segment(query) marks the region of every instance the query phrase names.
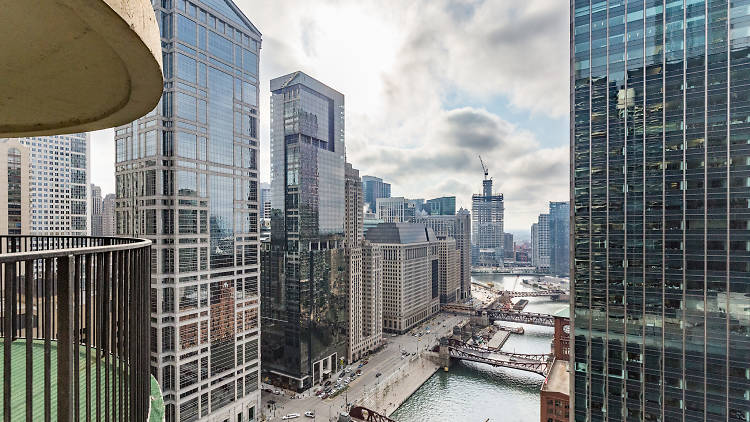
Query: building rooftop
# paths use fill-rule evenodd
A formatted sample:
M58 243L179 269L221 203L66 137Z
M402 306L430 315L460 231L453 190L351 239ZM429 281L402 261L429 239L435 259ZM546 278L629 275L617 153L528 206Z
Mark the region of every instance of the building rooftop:
M546 392L561 393L569 396L569 392L570 384L569 385L570 374L568 370L569 366L569 362L564 360L556 359L551 370L542 386L541 390Z
M570 318L570 307L568 306L565 307L553 314L555 315L552 316L566 318Z
M366 239L375 243L380 243L403 244L428 242L437 240L434 232L432 228L427 227L423 224L407 223L381 223L376 226L369 229L366 234Z

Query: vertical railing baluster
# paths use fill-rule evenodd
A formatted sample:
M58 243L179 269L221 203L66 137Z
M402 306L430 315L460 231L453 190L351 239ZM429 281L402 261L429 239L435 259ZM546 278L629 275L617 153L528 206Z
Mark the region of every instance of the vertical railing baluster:
M101 356L103 343L101 339L102 323L102 306L103 298L102 285L104 276L103 269L104 253L96 253L97 275L94 289L95 301L95 318L94 325L95 329L96 363L96 421L101 421Z
M111 320L110 329L112 349L111 351L112 359L112 420L117 420L117 406L116 406L118 373L116 369L118 365L117 319L118 315L117 311L118 287L119 263L118 257L119 253L117 250L111 253L112 290L111 301Z
M13 320L13 278L13 272L15 265L11 263L4 263L3 293L4 307L3 311L4 363L4 386L3 415L6 422L11 422L11 393L11 380L12 376L11 369L11 364Z
M91 412L92 408L91 397L91 350L93 330L92 329L92 301L93 303L92 288L95 267L94 262L95 253L86 254L86 264L88 268L85 280L85 321L86 343L85 347L86 379L86 422L91 422Z
M124 274L126 262L123 258L125 254L121 250L118 253L118 274L117 283L119 287L119 294L117 302L117 306L118 310L117 315L117 342L118 346L117 351L119 371L118 372L118 394L119 416L119 421L123 421L126 419L123 412L124 408L123 406L124 394L123 395L125 372L124 340L123 333L123 315L124 311L123 302L125 295L125 291Z
M72 422L74 417L73 370L74 348L73 323L74 316L73 312L75 263L74 255L68 255L57 259L58 290L57 316L58 324L57 347L57 420L63 422Z
M105 370L104 375L105 379L104 386L105 403L104 410L104 421L110 422L110 413L111 409L110 400L110 374L111 332L110 317L111 289L110 285L111 269L111 252L104 252L104 275L102 292L103 296L102 313L102 328L104 348L104 364Z
M33 418L33 340L34 316L33 312L34 308L33 304L34 294L34 260L29 260L24 262L25 266L25 300L26 304L25 315L25 326L26 342L25 346L26 356L26 421L31 422Z
M52 328L52 309L51 311L52 299L53 265L54 258L45 258L44 285L44 354L44 418L46 422L51 422L51 350Z
M71 285L73 292L74 301L73 305L74 309L73 314L73 345L74 349L73 358L73 371L74 401L75 405L74 410L74 417L76 421L80 421L80 342L81 313L80 308L81 280L85 271L83 267L83 256L80 255L75 257L75 273L73 281Z

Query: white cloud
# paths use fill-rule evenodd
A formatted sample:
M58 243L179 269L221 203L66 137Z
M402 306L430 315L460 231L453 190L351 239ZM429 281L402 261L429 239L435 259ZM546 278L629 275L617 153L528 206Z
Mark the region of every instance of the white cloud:
M269 180L269 79L300 69L346 95L346 136L348 160L364 174L380 175L394 184L394 192L415 198L455 194L460 204L470 207L470 194L480 190L482 174L476 154L486 158L497 189L505 194L507 229L525 230L546 207L546 201L568 199L568 133L548 133L542 142L510 116L494 114L481 106L502 98L514 111L552 119L566 118L568 107L568 3L545 0L503 1L461 0L385 0L329 1L279 0L257 1L237 0L239 6L264 35L261 56L261 180ZM114 172L111 131L105 145L94 144L94 182L106 186L114 179L105 175ZM446 98L457 104L455 109L448 108Z

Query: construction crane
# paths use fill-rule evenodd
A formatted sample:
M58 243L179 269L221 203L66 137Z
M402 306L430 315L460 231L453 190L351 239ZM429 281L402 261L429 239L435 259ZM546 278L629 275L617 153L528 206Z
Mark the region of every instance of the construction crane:
M481 155L478 155L482 167L484 172L484 179L487 180L488 176L488 169L485 165L481 157Z

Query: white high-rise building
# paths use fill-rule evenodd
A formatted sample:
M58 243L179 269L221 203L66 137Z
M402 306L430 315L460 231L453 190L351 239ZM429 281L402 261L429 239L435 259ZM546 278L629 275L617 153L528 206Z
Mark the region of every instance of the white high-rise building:
M389 197L387 198L377 198L376 201L377 218L387 223L414 222L416 218L427 214L423 211L424 203L424 199L409 199L402 197Z
M115 206L116 194L107 194L104 198L102 202L102 236L116 236L115 213Z
M538 218L538 223L532 224L532 265L542 272L548 272L550 268L550 245L549 214L540 214Z
M91 234L91 208L89 202L90 164L90 137L88 133L74 133L76 134L15 138L29 149L31 173L30 180L31 218L30 233L40 235L52 235L85 236Z
M91 236L103 236L102 225L102 210L103 202L101 188L95 184L91 184L91 196L90 194L91 202Z

